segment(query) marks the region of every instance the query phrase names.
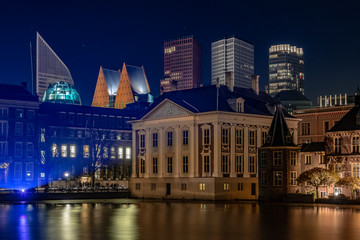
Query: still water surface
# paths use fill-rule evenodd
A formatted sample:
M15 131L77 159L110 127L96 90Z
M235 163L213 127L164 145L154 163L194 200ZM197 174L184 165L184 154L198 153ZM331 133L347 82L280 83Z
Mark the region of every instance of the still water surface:
M360 206L277 204L237 203L208 203L156 202L129 200L80 201L50 201L34 204L0 204L0 239L143 239L165 240L173 239L178 240L197 239L290 239L301 240L360 239Z

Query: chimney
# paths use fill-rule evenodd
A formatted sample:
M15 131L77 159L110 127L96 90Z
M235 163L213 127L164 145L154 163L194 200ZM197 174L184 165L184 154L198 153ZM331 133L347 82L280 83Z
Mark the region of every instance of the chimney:
M22 87L26 89L27 89L27 82L21 82Z
M226 72L225 73L225 84L232 93L234 90L234 72L230 71Z
M257 75L253 75L251 79L252 79L252 88L257 95L259 95L259 77L261 76Z
M265 91L268 95L269 93L268 85L265 85Z
M177 89L177 81L176 80L172 80L171 85L170 87L171 91L176 91Z

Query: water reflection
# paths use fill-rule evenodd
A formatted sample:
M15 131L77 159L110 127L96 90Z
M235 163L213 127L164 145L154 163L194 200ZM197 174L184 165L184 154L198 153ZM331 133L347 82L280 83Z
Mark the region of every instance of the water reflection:
M280 239L309 240L336 239L359 239L360 233L360 207L355 206L297 205L242 203L237 204L221 203L213 203L151 202L133 201L128 204L128 200L112 200L99 203L91 201L82 202L78 201L62 202L51 201L38 204L0 205L0 239L132 239L176 239Z

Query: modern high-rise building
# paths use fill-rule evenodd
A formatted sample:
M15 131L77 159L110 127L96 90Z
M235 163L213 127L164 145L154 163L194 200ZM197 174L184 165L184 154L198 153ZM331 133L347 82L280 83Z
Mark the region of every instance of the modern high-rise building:
M45 92L48 88L50 84L53 84L62 81L67 83L73 86L74 82L68 68L45 41L40 35L41 34L37 33L37 38L36 45L37 43L36 60L36 92L41 100L42 100Z
M251 88L252 84L251 79L252 75L254 75L254 46L252 43L239 39L235 37L225 38L218 41L212 43L211 48L211 55L212 59L211 64L212 70L211 83L214 84L220 83L219 84L238 87Z
M271 96L275 96L279 92L285 90L296 90L304 94L304 66L303 49L292 46L288 44L283 44L279 45L274 45L269 48L269 92Z
M179 90L195 88L200 86L202 82L202 50L200 44L195 40L193 36L189 36L173 40L169 40L164 43L164 79L160 83L160 89L161 93L170 91L175 90Z

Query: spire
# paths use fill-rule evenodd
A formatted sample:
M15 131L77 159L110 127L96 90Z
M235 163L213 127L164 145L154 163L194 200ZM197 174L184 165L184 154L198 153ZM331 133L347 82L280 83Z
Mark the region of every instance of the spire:
M277 105L275 115L274 115L270 129L268 133L268 137L264 145L265 146L295 146L295 145L292 140L292 137L288 128L283 112L282 107L281 105Z

